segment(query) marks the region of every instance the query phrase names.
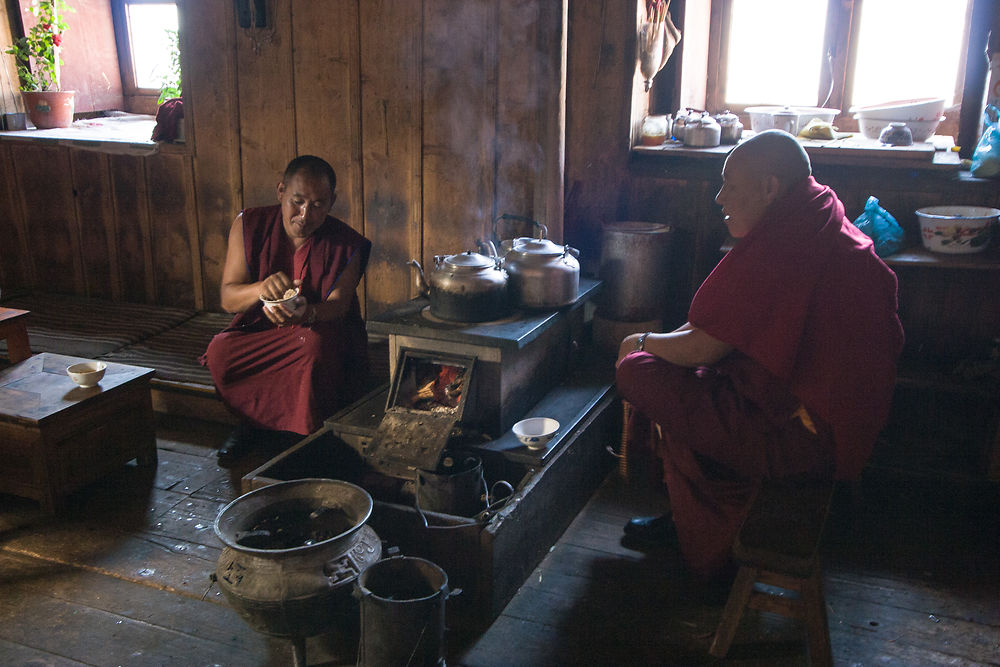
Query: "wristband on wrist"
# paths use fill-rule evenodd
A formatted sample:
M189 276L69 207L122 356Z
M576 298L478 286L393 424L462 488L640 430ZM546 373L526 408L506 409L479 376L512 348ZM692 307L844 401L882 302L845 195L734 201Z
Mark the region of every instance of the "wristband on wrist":
M634 351L644 351L645 342L647 338L651 332L645 332L639 336L635 344Z

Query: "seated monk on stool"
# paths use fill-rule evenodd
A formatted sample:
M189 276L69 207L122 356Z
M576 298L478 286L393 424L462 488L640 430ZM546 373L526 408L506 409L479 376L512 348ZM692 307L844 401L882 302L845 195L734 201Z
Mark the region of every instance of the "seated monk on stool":
M858 479L889 412L903 335L897 312L896 275L874 254L872 241L846 219L843 205L831 189L814 181L807 153L790 134L775 130L763 132L737 146L725 161L722 186L716 197L730 235L739 240L698 289L689 309L688 321L673 332L633 334L622 340L616 380L621 397L658 428L661 437L647 454L662 461L663 482L669 495L671 514L659 518L633 518L625 528L626 537L640 543L676 540L690 570L706 580L731 571L731 546L762 478ZM627 452L644 443L636 437Z
M266 439L267 432L288 432L305 435L315 431L327 417L359 396L368 373L367 338L356 290L370 255L371 243L344 222L328 215L336 197L336 174L330 165L319 157L305 155L291 160L277 186L278 205L243 210L232 223L221 285L221 305L226 311L238 313L228 328L214 337L201 360L210 370L221 399L242 421L218 452L219 463L226 466L246 447ZM278 300L292 288L300 288L299 298L289 306L264 307L260 299Z

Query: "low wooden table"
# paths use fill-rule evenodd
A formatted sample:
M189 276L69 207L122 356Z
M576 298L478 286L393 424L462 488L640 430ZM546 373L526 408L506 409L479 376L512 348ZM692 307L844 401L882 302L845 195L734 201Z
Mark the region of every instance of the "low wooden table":
M85 359L42 352L0 372L0 492L39 500L45 511L53 512L60 508L67 495L134 458L141 465L155 465L157 459L152 405L149 384L153 369L108 362L105 376L96 387L80 388L67 375L66 368Z

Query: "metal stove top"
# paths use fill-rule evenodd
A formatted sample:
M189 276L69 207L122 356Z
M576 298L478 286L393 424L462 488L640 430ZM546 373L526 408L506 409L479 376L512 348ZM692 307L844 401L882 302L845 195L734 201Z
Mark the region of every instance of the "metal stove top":
M510 316L490 322L468 323L447 321L424 313L430 302L425 298L414 299L367 319L367 330L372 334L403 335L428 339L507 349L520 349L537 338L564 312L580 307L598 291L602 282L596 279L581 277L577 299L574 303L559 309L537 311L521 310Z

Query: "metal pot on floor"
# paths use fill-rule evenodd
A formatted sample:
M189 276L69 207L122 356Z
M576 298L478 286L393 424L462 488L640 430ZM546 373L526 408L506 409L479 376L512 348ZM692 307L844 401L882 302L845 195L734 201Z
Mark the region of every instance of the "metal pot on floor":
M274 484L245 494L227 505L217 516L214 526L217 537L226 545L219 557L214 578L230 604L251 627L264 634L295 640L295 653L304 653L304 638L320 634L330 629L337 620L356 613L356 603L350 593L358 576L381 558L381 540L367 524L374 505L372 497L362 488L344 481L325 479L302 479Z

